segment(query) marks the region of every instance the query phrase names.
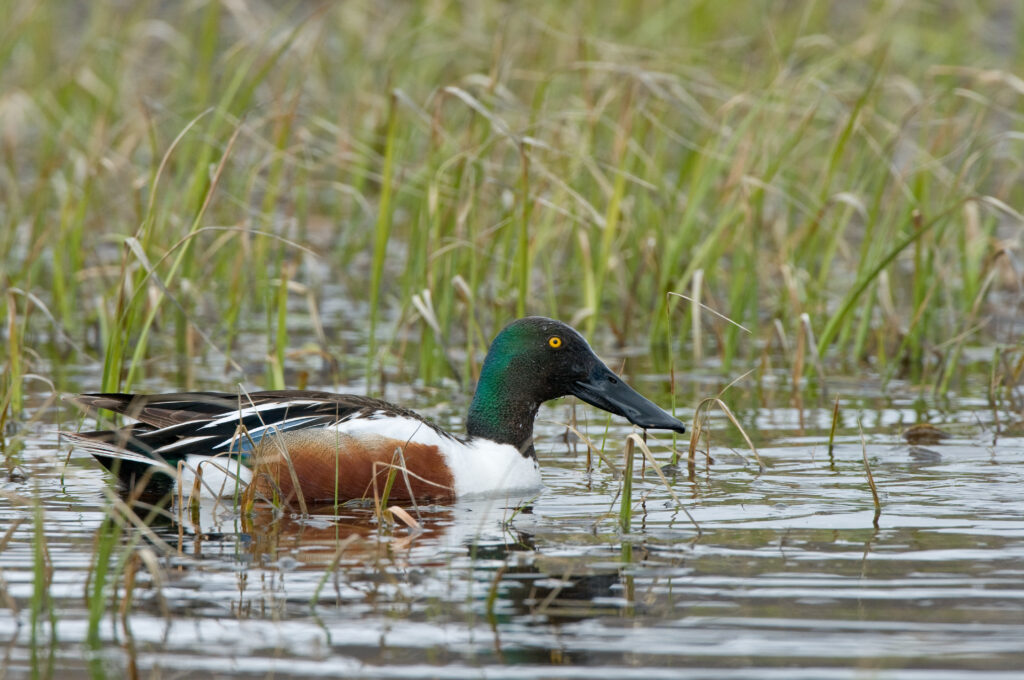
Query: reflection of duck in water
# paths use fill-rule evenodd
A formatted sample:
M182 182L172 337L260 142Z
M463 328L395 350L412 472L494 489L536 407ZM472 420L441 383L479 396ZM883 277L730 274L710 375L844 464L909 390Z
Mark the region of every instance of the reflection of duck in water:
M268 504L255 504L251 512L241 515L241 528L249 538L247 548L256 562L277 561L282 555L294 559L297 567L319 569L344 563L356 562L363 564L373 563L380 559L390 560L402 557L418 544L441 542L452 512L444 510L429 513L423 518L428 520L416 531L397 529L389 534L384 532L371 510L346 511L342 508L339 516L332 507L320 522L314 510L311 516L302 517L278 512Z
M394 594L375 600L376 587L382 584L408 584L418 598L420 579L436 578L477 584L466 592L457 587L451 606L464 607L468 591L476 612L496 608L499 618L528 616L536 623L567 623L593 617L614 616L633 604L629 581L604 553L566 556L545 555L553 546L537 548L530 521L519 521L530 515L529 497L497 502L491 499L459 500L452 504L420 507L421 530L383 529L370 508L342 506L304 516L279 511L268 504L256 503L249 512L241 513L222 500L202 496L182 518L183 530L179 535L175 513L162 514L169 523L158 533L171 544L181 535L180 552L196 560L236 560L245 565L240 578L252 567L274 571L334 573L355 600L364 591L367 607L392 607ZM329 587L322 592L324 602L331 602L335 592ZM540 542L558 541L557 535L544 536L542 530ZM497 602L488 601L493 587ZM457 572L448 572L455 563Z
M583 337L568 325L542 317L527 317L511 323L496 336L486 357L468 416L466 437L451 434L413 412L389 403L361 396L305 391L256 392L239 396L222 393L187 393L160 395L92 394L74 398L87 408L112 410L141 421L123 429L71 434L72 438L129 486L154 480L166 490L181 472L202 475L202 486L218 495L234 495L239 479L256 493L288 503L331 502L381 493L394 469L390 498L398 500L486 496L539 488L541 480L533 445L533 423L541 402L571 394L599 408L624 417L639 427L684 431L684 425L621 381L593 352ZM180 479L186 493L192 488L193 476Z
M371 502L361 501L310 509L306 516L285 512L267 503L256 503L244 512L223 499L202 496L192 499L186 512L157 512L149 521L166 543L193 557L213 556L223 559L223 550L215 547L226 542L238 546L230 550L237 555L248 554L244 561L267 565L284 558L295 568L321 568L343 564L372 564L380 560L409 562L426 567L447 565L454 556L470 553L477 559L502 559L509 551L533 548L525 542L528 535L512 527L512 521L533 497L460 500L448 505L426 505L410 510L418 521L414 529L397 522L380 522Z
M619 567L593 555L549 556L536 546L531 532L515 528L516 522L508 522L516 509L480 499L422 509L423 531L411 532L397 528L388 536L373 519L372 510L352 510L317 523L317 516L305 518L277 513L265 504L256 504L254 512L241 518L241 526L246 533L246 551L255 564L303 571L341 568L343 582L361 584L373 590L372 584L398 582L415 584L417 576L410 577L409 567L428 570L435 576L467 556L472 556L474 568L459 571L457 578L475 579L477 587L470 589L479 609L486 609L490 590L495 587L502 616L524 616L550 624L569 623L595 617L618 616L624 608L638 605L633 601L631 577L624 577ZM390 606L391 597L384 598L382 606Z

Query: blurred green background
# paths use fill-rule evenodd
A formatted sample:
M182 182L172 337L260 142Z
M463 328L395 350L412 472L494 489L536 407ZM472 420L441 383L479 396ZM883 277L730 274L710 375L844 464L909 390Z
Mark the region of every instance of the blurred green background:
M576 323L600 349L649 354L656 366L736 373L754 366L794 377L824 373L906 378L943 392L957 386L979 356L989 386L1020 379L1024 121L1024 6L1017 2L438 2L225 2L0 2L0 278L3 282L4 414L17 413L35 375L46 375L58 389L125 390L160 375L184 388L245 382L270 387L367 381L371 393L379 378L471 381L486 343L507 320L532 312ZM697 300L751 331L696 310Z

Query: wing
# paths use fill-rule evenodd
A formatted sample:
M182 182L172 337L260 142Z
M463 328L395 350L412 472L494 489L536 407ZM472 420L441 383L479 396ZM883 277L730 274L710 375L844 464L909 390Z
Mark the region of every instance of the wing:
M309 428L328 427L361 429L360 423L373 423L372 430L384 424L402 422L409 428L443 438L452 436L413 412L384 401L361 396L325 392L284 390L247 393L242 396L216 392L198 392L151 395L118 394L114 393L78 395L71 400L89 410L103 409L126 415L143 423L126 428L74 434L73 438L92 452L98 448L110 456L122 451L165 460L171 464L188 455L217 455L223 453L248 453L264 435Z

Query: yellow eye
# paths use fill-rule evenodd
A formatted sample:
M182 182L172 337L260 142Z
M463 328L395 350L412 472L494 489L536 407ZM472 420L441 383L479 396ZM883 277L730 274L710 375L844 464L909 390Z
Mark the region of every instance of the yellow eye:
M548 343L551 348L557 349L561 347L563 342L559 336L552 336L548 339Z

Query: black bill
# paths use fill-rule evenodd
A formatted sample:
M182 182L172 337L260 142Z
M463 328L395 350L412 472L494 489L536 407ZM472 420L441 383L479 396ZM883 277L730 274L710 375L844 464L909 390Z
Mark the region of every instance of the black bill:
M658 406L641 395L629 386L602 363L598 362L585 380L576 381L572 389L573 394L588 403L611 413L625 417L633 424L646 429L664 429L684 433L685 425Z

